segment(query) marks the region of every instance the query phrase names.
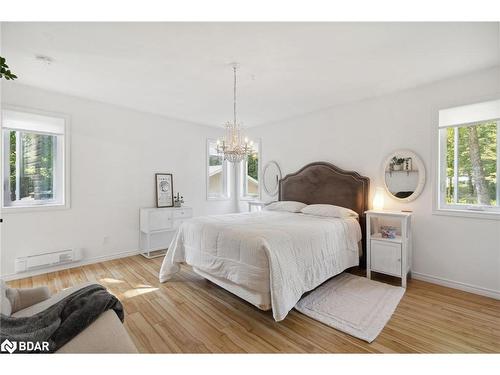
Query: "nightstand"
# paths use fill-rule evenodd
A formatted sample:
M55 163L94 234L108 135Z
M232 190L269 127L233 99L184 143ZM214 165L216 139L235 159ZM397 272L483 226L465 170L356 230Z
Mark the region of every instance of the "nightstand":
M407 282L407 275L411 270L412 248L411 213L407 212L370 210L365 212L366 216L367 262L367 278L371 279L371 271L394 276L401 278L401 283L402 287L406 288ZM389 225L397 228L395 238L383 238L380 229L381 225Z

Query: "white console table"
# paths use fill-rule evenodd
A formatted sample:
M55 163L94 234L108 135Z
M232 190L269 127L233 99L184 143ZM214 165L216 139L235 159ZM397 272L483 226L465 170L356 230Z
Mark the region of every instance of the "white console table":
M254 207L256 208L256 211L261 211L266 205L266 203L259 201L248 201L249 212L252 212Z
M140 208L140 246L143 256L149 259L164 255L174 236L177 230L183 221L193 216L193 210L189 207L171 207L166 208Z

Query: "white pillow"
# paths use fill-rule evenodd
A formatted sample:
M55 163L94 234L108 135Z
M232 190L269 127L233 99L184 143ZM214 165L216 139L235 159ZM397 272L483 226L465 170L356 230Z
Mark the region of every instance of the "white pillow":
M291 201L277 201L265 206L264 210L277 211L285 211L290 212L297 213L301 211L301 209L305 208L307 205L301 202Z
M308 205L300 211L305 214L328 217L346 218L351 217L358 217L358 214L354 211L350 209L338 206L326 204L315 204L311 205Z

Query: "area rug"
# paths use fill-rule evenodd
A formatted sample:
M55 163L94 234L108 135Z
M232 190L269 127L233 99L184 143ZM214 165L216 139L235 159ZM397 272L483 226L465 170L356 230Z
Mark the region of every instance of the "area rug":
M301 299L295 307L300 312L327 325L370 343L377 337L391 317L404 294L405 289L346 273L337 276L319 287Z

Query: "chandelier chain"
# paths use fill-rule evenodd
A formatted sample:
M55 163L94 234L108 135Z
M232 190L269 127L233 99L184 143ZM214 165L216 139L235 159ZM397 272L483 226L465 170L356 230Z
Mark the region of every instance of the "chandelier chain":
M233 63L233 122L228 121L225 125L226 130L226 134L222 139L217 141L216 152L223 157L223 159L232 163L237 163L247 159L247 157L254 154L253 141L249 141L245 136L243 139L241 125L237 123L237 63Z
M233 66L234 78L233 97L233 112L234 118L233 123L236 124L236 87L237 83L236 70L236 66Z

